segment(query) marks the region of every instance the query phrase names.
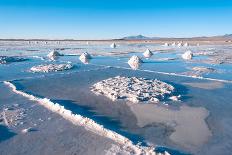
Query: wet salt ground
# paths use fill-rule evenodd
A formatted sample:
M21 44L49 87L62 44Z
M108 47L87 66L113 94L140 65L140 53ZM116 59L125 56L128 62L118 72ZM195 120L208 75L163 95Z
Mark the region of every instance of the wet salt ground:
M33 79L18 81L14 83L21 87L23 91L36 95L50 98L71 108L77 105L82 106L85 110L90 108L97 122L117 131L122 134L129 137L136 142L137 136L141 138L140 140L148 141L148 142L178 150L188 153L189 152L203 154L212 154L210 153L219 154L223 151L225 155L228 154L232 151L230 146L231 142L231 135L232 125L226 122L230 122L232 117L231 112L232 106L230 97L232 93L231 84L225 84L223 88L219 88L212 90L207 90L186 86L182 83L191 82L202 82L202 80L180 77L176 77L145 72L120 69L109 68L97 71L87 72L80 72L67 75L60 75L37 79ZM189 148L187 149L170 141L168 137L173 130L161 124L151 124L150 128L149 125L145 128L138 127L136 124L136 117L125 104L121 101L114 103L106 98L101 96L96 97L96 96L90 93L89 88L90 85L96 82L116 75L133 76L151 78L157 78L163 81L174 84L179 92L183 97L181 103L169 103L171 108L175 109L182 105L187 105L195 107L204 107L211 113L207 119L207 123L213 134L206 144L197 148L193 147L193 149ZM96 117L100 115L114 120L116 121L105 121L100 117ZM82 112L83 115L89 115L86 111ZM130 136L127 133L133 134L131 138ZM114 123L118 121L119 125Z
M204 107L211 113L207 119L208 124L213 134L208 143L193 151L202 154L221 154L222 151L225 154L230 154L232 143L231 141L232 137L230 133L232 129L231 110L232 109L230 96L232 95L231 84L225 84L223 88L208 90L185 86L184 83L188 82L192 83L197 82L202 82L202 80L188 78L163 75L138 71L130 71L122 69L115 70L111 68L107 69L98 65L109 66L117 66L129 68L127 63L128 59L131 55L142 55L142 51L141 53L126 54L112 57L100 56L95 57L90 61L91 65L84 65L78 60L78 56L68 56L60 57L56 63L59 63L69 61L73 62L76 67L72 70L61 72L43 74L45 73L37 74L26 72L31 66L42 64L50 62L33 58L28 61L13 63L5 65L0 65L0 81L16 79L23 79L27 77L33 78L16 82L24 87L22 88L33 94L48 97L69 105L69 100L72 99L74 103L82 106L86 109L90 108L94 115L102 115L107 118L115 120L120 125L113 128L120 128L120 132L127 131L131 134L137 136L146 141L152 142L158 145L166 146L175 149L188 153L190 151L176 144L171 143L167 137L173 129L168 129L160 124L153 124L154 128L151 128L151 133L145 133L145 129L138 128L133 122L137 122L133 113L123 104L114 104L112 108L110 101L98 97L99 100L104 103L94 103L94 101L89 98L89 94L87 93L88 87L84 83L84 81L90 84L106 78L120 74L129 75L152 78L157 78L166 82L172 82L179 85L179 90L181 90L185 97L184 98L183 103L174 104L170 103L173 108L177 108L182 104L186 104L192 106L197 106ZM232 79L231 74L232 67L228 64L214 65L199 63L184 62L183 60L179 59L167 61L158 61L155 59L169 57L180 58L179 52L170 53L157 53L150 59L144 59L145 63L139 68L149 70L176 73L180 73L188 71L193 66L211 66L224 72L212 73L202 76L207 77L230 80ZM67 85L73 86L74 85L78 85L79 90L74 91L70 90L71 94L66 94L64 91L60 92L56 89L58 86L66 90ZM79 72L85 76L84 80L76 81L78 73L73 72ZM45 77L41 77L40 85L36 85L36 77L45 75ZM94 76L89 76L88 72L83 72L81 71L94 70ZM70 81L65 81L67 75L75 79ZM55 79L56 83L51 85L51 80ZM115 124L115 122L103 122L102 123L108 123L109 127L111 123ZM42 55L43 57L47 54L45 51ZM206 57L196 57L204 59ZM103 121L100 117L99 122ZM60 78L65 80L61 82ZM107 47L104 49L111 50ZM33 55L33 52L29 54ZM1 91L5 91L3 88ZM68 75L64 74L71 73Z

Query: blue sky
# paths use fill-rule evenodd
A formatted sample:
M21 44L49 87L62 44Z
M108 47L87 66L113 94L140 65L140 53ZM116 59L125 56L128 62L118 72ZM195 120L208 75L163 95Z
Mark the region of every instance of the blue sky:
M60 39L99 39L120 38L125 36L141 34L147 36L172 37L212 36L221 34L232 33L232 0L0 0L0 38L37 38Z

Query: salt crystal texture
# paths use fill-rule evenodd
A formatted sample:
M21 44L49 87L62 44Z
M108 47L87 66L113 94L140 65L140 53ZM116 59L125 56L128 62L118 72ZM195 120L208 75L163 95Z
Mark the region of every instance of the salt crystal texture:
M89 63L89 59L91 59L91 57L89 53L85 52L84 53L83 52L79 58L82 63L87 64Z
M133 56L129 59L128 63L132 69L136 69L134 70L138 69L142 62L142 61L139 57L134 55L135 56Z
M42 65L34 66L29 70L32 72L53 72L67 70L71 69L73 66L74 65L68 64L46 64Z
M183 55L182 53L182 58L186 60L191 60L193 56L193 53L190 51L186 51Z
M156 80L142 78L132 77L127 77L115 76L117 77L110 78L99 82L95 84L91 87L91 91L98 95L103 95L109 98L114 101L120 99L125 99L135 103L148 101L146 102L159 102L160 100L164 100L171 96L175 88L171 85L161 81L154 79Z
M143 54L145 58L148 58L152 56L154 54L148 49L146 49L146 50Z

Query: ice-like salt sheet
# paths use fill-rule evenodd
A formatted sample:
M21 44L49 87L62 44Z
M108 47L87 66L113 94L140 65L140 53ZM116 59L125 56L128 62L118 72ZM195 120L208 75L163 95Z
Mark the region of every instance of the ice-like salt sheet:
M135 70L138 69L142 62L143 64L143 61L139 58L140 57L133 55L135 56L133 56L129 59L128 63L131 68Z
M154 54L148 49L146 49L146 50L143 54L145 58L148 58L152 56Z
M95 84L91 87L91 91L98 95L103 95L109 98L114 101L118 99L125 99L135 103L147 101L148 102L159 102L160 100L164 100L171 96L174 90L173 86L164 82L160 81L156 79L155 80L142 78L132 77L127 77L115 76L117 77L110 78L99 82ZM174 96L169 99L177 100Z
M10 56L12 57L5 56L0 56L0 64L5 64L15 62L19 62L27 60L28 59L17 57Z
M68 120L75 125L86 127L84 128L99 135L110 139L119 144L120 148L127 151L131 154L140 155L156 155L155 148L153 147L148 147L142 146L138 144L134 145L132 141L125 137L115 132L105 128L101 125L97 123L93 120L89 118L85 117L82 116L78 114L74 114L72 111L65 109L65 107L60 105L60 104L52 102L50 99L37 97L19 90L17 90L16 86L10 82L4 80L4 84L11 88L13 92L14 92L27 98L30 100L38 102L40 104L50 110L60 115L65 119ZM168 154L167 152L164 153Z
M79 59L82 63L87 64L89 63L89 59L91 59L91 55L89 53L85 52L81 54L79 58Z
M32 72L55 72L59 71L68 70L72 68L74 66L70 64L44 64L42 65L34 66L29 70Z
M224 83L215 81L211 81L207 82L187 82L182 84L193 87L198 88L209 90L219 89L224 87Z
M183 55L182 53L182 58L186 60L191 60L193 56L193 53L190 51L186 51Z
M191 71L188 71L181 74L195 77L200 77L204 74L209 74L210 73L217 72L216 69L209 67L199 66L198 66L191 68Z

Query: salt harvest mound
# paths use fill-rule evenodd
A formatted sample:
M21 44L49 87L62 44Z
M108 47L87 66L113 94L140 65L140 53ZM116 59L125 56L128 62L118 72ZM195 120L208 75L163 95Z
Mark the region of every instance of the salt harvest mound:
M114 43L113 43L109 46L112 48L116 48L116 44Z
M190 51L186 51L183 55L182 53L182 58L186 60L191 60L193 56L193 53Z
M172 46L176 46L176 43L174 42L173 41Z
M15 57L11 56L13 57L4 56L0 56L0 64L5 64L9 63L16 62L26 61L28 59L17 57Z
M186 42L184 45L184 47L188 47L190 45Z
M170 46L168 45L170 44L166 43L162 46Z
M178 47L182 47L183 45L182 41L181 43L180 41L177 45Z
M53 72L67 70L71 69L73 66L74 65L68 64L46 64L42 65L34 66L29 70L32 72Z
M54 50L48 54L47 57L52 60L58 59L56 58L59 56L64 56L58 52Z
M132 69L136 69L134 70L138 69L142 62L142 61L139 57L134 55L135 56L133 56L129 59L128 63Z
M82 63L87 64L89 63L89 59L91 59L91 57L89 53L85 52L80 55L79 59Z
M172 98L176 100L177 97L172 97L172 94L174 90L173 86L161 81L157 80L158 79L153 80L143 78L131 77L127 77L115 76L117 77L110 78L99 82L95 84L91 87L91 91L98 95L103 95L109 98L114 101L118 99L125 99L134 103L143 102L159 102L160 100L171 99L173 99Z
M154 54L148 49L146 49L146 50L143 54L145 58L148 58L152 56Z

